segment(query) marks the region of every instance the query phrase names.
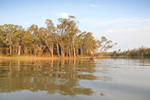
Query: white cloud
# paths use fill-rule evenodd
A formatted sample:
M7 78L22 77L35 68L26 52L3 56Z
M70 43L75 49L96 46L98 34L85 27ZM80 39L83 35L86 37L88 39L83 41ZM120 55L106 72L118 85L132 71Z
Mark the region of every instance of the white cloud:
M104 27L105 30L107 28L111 29L109 28L113 29L111 28L117 28L115 27L120 28L129 28L134 27L132 28L137 27L149 26L150 24L150 20L148 17L147 19L145 18L146 19L140 18L124 18L110 19L106 18L108 19L92 19L85 21L83 20L84 22L88 22L85 24L90 25L91 28L95 28L102 27L100 28Z
M60 13L56 14L56 15L62 18L68 18L69 16L69 14L67 13Z
M120 49L121 48L123 50L131 49L141 47L141 46L150 47L150 38L149 40L150 34L150 18L125 18L109 19L107 18L103 19L97 18L99 19L92 19L85 18L80 21L83 21L86 26L88 31L96 31L94 32L93 33L94 37L100 39L101 36L104 36L116 43L117 43L117 46L114 47L114 50Z
M98 32L93 32L93 34L101 34Z
M149 26L148 25L150 21L150 19L146 19L136 18L131 18L130 21L127 21L123 23L119 24L118 25L118 26L123 27L134 27L143 26L141 27L145 26Z
M30 22L26 22L23 24L28 25L30 24Z
M124 18L119 18L117 19L104 21L97 21L95 20L92 26L96 27L97 26L102 26L106 25L115 24L124 23L130 21L132 19Z
M42 19L47 19L47 17L43 17Z
M45 21L42 22L45 23Z
M99 7L97 5L91 4L90 3L90 7Z
M102 32L104 34L109 36L110 38L111 36L111 40L117 42L117 45L115 49L119 49L120 48L124 50L136 48L143 46L148 47L150 47L150 43L149 45L150 39L149 41L150 33L149 35L150 30L150 26L143 26L145 27L131 28L125 28L113 29Z
M78 21L80 22L85 22L89 21L89 18L84 18L80 20Z
M144 34L145 32L145 34L149 34L150 36L149 31L150 33L150 26L146 26L144 27L130 28L120 28L116 29L118 28L114 29L112 29L102 32L105 33L111 33L112 34L113 33L118 34L118 33L123 35L126 34L130 35L133 34L137 37L137 35L140 36Z

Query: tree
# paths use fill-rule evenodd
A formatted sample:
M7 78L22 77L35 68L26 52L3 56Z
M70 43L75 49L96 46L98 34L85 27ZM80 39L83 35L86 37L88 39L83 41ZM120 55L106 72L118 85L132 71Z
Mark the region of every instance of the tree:
M12 49L13 37L14 39L13 34L15 33L16 29L17 26L12 24L4 24L3 27L4 33L6 36L6 38L7 44L5 44L9 46L9 52L11 56L12 53ZM6 48L6 50L7 50L7 49Z
M30 32L26 31L23 36L22 38L22 42L21 43L24 49L24 54L28 54L30 50L30 54L31 53L31 49L32 51L34 41L32 33L31 35Z
M38 44L39 40L38 33L38 26L34 24L30 26L27 31L28 32L33 36L33 41L32 45L34 49L35 57L37 54L37 50L39 45Z
M97 47L97 43L96 45L97 42L92 35L91 31L90 33L89 31L87 34L86 32L84 39L84 43L83 47L84 51L87 55L91 54L91 52L95 53L95 51L94 51Z
M17 47L18 50L17 51L18 51L18 54L20 56L21 53L21 42L22 42L22 38L25 32L25 31L22 26L18 26L18 25L16 26L17 29L14 34L13 34L14 40L16 42L14 43ZM16 44L15 43L16 43Z
M64 58L65 53L70 56L71 56L71 51L73 51L73 55L74 57L76 56L75 49L75 36L80 32L76 24L78 24L72 19L76 18L73 16L69 16L69 18L61 18L57 20L61 23L57 25L58 32L60 36L60 44L61 50L61 54ZM66 53L65 51L66 49Z
M28 54L30 51L30 54L34 54L35 56L40 55L40 56L45 52L50 51L52 58L54 54L60 56L65 57L75 57L79 55L89 55L89 57L92 53L94 56L99 47L100 48L100 52L105 52L110 48L111 48L116 44L113 44L111 40L107 40L106 37L102 37L101 40L96 40L93 36L91 32L81 32L78 28L77 23L79 22L75 21L75 16L70 16L67 18L60 18L58 19L59 23L56 28L53 23L52 20L48 19L45 21L46 27L47 28L42 27L38 29L38 26L34 24L25 30L22 26L10 24L1 25L0 28L0 43L1 53L7 54L7 53L20 55L21 53ZM148 51L141 49L140 53L141 52L145 52L143 53L147 55Z
M39 30L39 36L41 39L40 51L39 49L40 53L41 56L41 54L46 47L47 46L43 44L45 44L45 40L47 42L45 39L47 34L47 29L43 27L42 26Z
M64 51L64 39L65 41L64 35L66 34L67 24L67 19L63 19L61 18L57 20L61 23L57 25L57 30L59 37L59 44L61 48L61 56L64 57L65 56Z
M107 51L109 49L116 45L118 43L114 43L113 45L112 41L107 39L107 38L103 36L100 38L102 39L97 41L98 45L98 46L100 49L100 53L98 54L103 55L103 53Z
M3 52L3 47L6 47L6 42L7 44L6 38L6 34L4 30L4 27L2 26L0 26L0 49L1 53L0 51L1 55Z
M43 28L40 28L40 30L39 34L42 40L44 41L48 48L51 53L52 58L53 56L54 42L54 35L56 31L56 30L52 21L53 20L47 19L45 22L47 26L47 29Z
M59 32L55 32L54 37L54 41L56 45L57 50L57 54L59 58L60 57L60 53L59 49L61 49L59 47L60 37L58 33Z
M83 56L83 49L84 43L84 39L86 32L85 30L84 32L80 33L76 38L75 45L76 49L78 49L80 53L81 56Z

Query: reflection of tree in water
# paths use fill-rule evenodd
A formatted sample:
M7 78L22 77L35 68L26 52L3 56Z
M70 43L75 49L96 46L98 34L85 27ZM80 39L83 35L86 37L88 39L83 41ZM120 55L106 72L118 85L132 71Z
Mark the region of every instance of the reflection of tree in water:
M54 60L48 61L44 61L37 60L39 61L34 60L36 61L25 61L11 62L13 61L7 62L0 62L1 66L0 69L0 92L12 92L24 90L29 90L34 92L39 91L46 91L50 94L58 93L64 95L69 95L73 96L79 94L86 95L90 95L93 93L91 89L89 88L82 87L78 82L80 80L93 80L97 79L97 77L91 74L97 71L93 68L95 68L95 64L88 60L87 61L73 60L68 60L52 61Z

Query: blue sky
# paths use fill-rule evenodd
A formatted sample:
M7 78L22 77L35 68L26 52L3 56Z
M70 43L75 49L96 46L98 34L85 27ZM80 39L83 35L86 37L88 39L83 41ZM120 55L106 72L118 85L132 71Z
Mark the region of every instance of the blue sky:
M76 20L78 20L79 21L78 26L81 31L88 31L93 33L93 35L96 39L100 39L101 36L106 36L107 38L112 40L112 41L117 43L117 47L116 45L112 50L116 50L121 48L123 50L131 49L136 48L143 46L150 47L150 0L0 0L0 25L7 24L14 24L21 25L25 28L26 28L33 24L37 24L40 27L45 27L44 21L47 19L51 19L54 23L56 26L58 23L57 19L61 17L65 17L64 18L68 17L68 15L72 15L76 16Z

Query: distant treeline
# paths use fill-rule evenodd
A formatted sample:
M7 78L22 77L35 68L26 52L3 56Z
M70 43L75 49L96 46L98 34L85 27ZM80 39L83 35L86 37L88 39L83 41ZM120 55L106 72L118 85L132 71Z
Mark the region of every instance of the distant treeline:
M122 51L122 53L120 48L118 51L111 52L106 54L107 55L114 56L112 57L119 56L150 56L150 48L142 47L141 48L135 49L124 51Z
M42 56L46 55L53 57L53 55L55 55L65 57L74 57L79 55L83 56L84 55L91 55L92 52L93 56L96 52L103 52L107 51L107 49L111 48L116 44L113 44L111 40L107 40L107 38L105 37L101 37L101 40L97 40L93 37L91 32L82 32L78 29L77 24L78 22L74 20L76 18L73 16L69 16L69 18L60 18L58 19L59 23L56 27L54 25L52 21L53 20L48 19L45 21L46 27L40 27L40 28L36 25L34 24L29 27L26 29L19 25L8 24L0 25L0 55L8 56L15 55L27 55Z

